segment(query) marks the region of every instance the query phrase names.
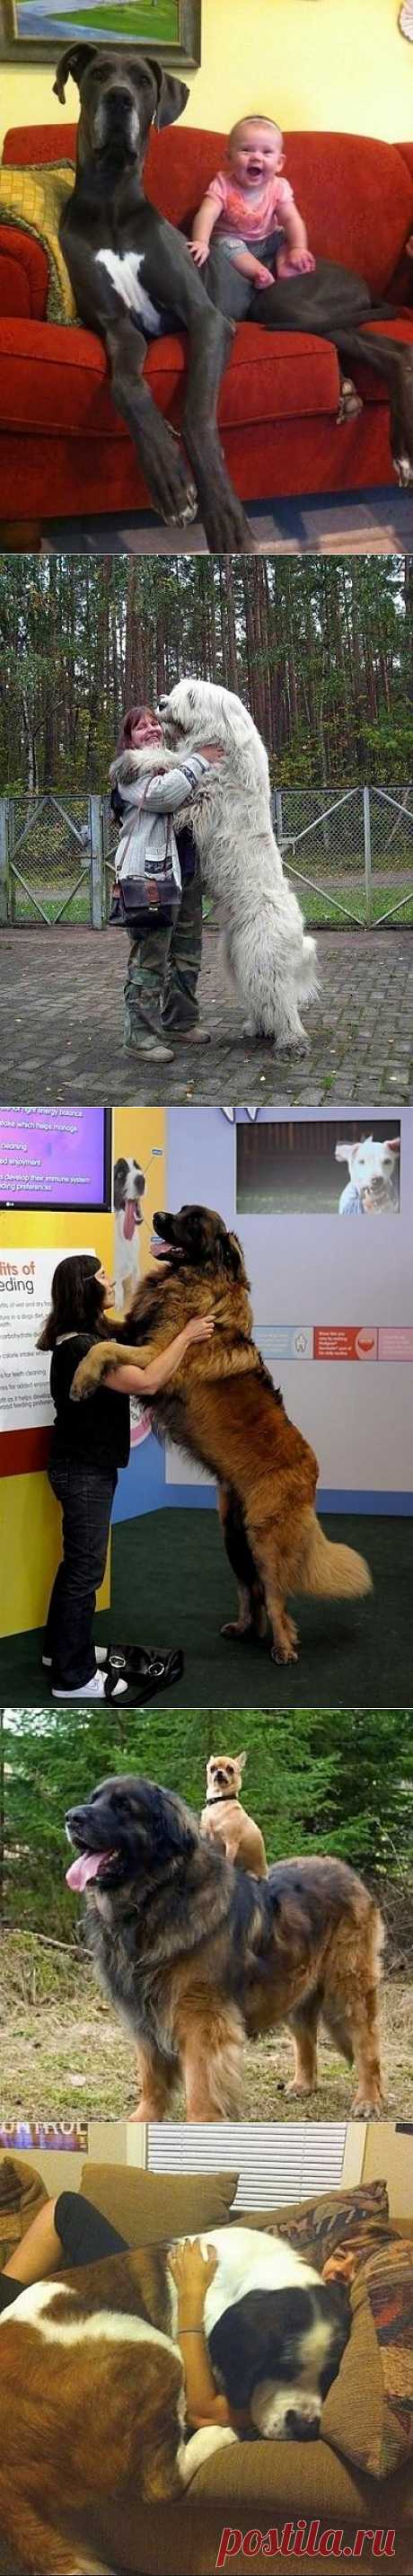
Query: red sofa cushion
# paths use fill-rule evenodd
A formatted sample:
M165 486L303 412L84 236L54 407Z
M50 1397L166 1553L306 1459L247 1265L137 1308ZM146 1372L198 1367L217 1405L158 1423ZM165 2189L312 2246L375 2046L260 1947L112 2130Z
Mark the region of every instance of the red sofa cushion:
M286 166L307 225L314 253L327 255L365 276L372 292L380 296L387 287L413 222L413 176L403 149L368 137L290 132L286 138ZM152 130L146 165L147 193L170 219L179 225L189 222L209 179L222 160L224 136L178 125L160 134ZM48 127L10 129L4 145L4 161L22 163L76 156L76 125L61 126L56 121Z
M75 439L91 435L124 438L128 435L111 399L106 353L95 335L86 330L28 321L23 324L5 318L0 325L0 416L4 432L30 425L51 437L66 428ZM281 334L273 342L254 326L244 327L238 332L221 392L220 419L224 429L272 420L275 412L288 420L321 412L335 413L338 400L338 370L335 352L327 342ZM166 336L150 350L145 372L160 408L173 418L179 418L182 378L185 371L185 346L178 338Z

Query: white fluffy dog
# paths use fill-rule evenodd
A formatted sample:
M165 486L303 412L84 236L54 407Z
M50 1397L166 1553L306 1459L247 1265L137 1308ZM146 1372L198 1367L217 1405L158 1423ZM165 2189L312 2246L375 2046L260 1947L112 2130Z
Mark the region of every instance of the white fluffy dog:
M308 1046L298 1007L315 998L317 987L315 940L305 935L302 917L295 894L284 878L281 858L272 829L268 761L265 748L248 712L238 697L213 683L184 678L162 702L159 711L172 752L146 751L124 755L121 776L132 778L135 770L169 764L176 757L182 767L186 755L215 742L224 756L202 776L191 803L190 820L200 860L203 887L218 900L223 921L225 965L243 1006L245 1035L271 1037L281 1053L303 1054Z
M202 749L202 743L217 743L224 755L216 769L212 768L201 781L190 810L205 888L218 899L224 920L224 953L228 972L237 989L245 1014L245 1035L272 1037L280 1052L303 1053L308 1045L298 1008L317 994L316 941L305 935L301 912L294 892L284 878L281 858L272 829L268 759L265 748L247 709L236 695L210 682L183 679L162 702L159 709L168 739L182 753Z

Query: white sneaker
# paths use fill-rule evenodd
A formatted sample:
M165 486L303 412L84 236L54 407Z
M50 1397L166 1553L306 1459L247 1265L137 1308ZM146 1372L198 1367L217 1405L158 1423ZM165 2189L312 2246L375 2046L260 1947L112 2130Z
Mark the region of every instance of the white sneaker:
M101 1671L97 1670L87 1683L74 1690L52 1687L52 1695L54 1699L68 1704L74 1701L102 1701L105 1696L105 1685L104 1676Z

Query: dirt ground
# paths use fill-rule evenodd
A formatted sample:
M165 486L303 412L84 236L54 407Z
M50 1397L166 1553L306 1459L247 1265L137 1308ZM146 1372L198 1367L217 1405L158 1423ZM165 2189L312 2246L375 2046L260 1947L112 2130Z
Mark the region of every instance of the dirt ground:
M243 1039L239 1003L230 995L223 975L219 937L206 929L199 991L205 1046L176 1045L172 1063L148 1064L136 1052L123 1051L122 1030L126 940L115 930L92 931L79 925L56 931L39 927L9 929L2 934L3 1045L0 1049L0 1096L4 1104L16 1102L24 1086L24 1102L121 1102L160 1105L191 1102L222 1105L223 1094L237 1102L319 1106L336 1102L403 1105L413 1099L413 931L401 927L386 931L322 931L317 932L320 979L319 997L304 1016L310 1051L302 1060L278 1056L270 1042Z
M70 1954L55 1967L53 1949L30 1936L2 1935L2 2008L5 2012L0 2035L0 2096L3 2124L20 2117L76 2119L130 2117L135 2108L133 2045L125 2038L113 2012L97 1992L87 1962L73 1962ZM326 2042L320 2046L319 2089L304 2105L289 2098L286 2089L292 2073L292 2050L289 2035L281 2030L274 2037L246 2050L244 2115L248 2120L339 2121L349 2117L353 2088L351 2072ZM383 2052L387 2108L389 2117L413 2120L413 1983L404 1977L385 1980L383 2012ZM174 2120L182 2118L182 2098L177 2096L169 2115Z

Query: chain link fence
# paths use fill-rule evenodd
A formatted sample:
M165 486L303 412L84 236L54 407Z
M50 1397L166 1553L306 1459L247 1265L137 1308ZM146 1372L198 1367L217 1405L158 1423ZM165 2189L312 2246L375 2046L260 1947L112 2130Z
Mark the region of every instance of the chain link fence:
M276 791L273 800L274 825L286 872L297 891L307 921L326 927L413 926L413 784L400 787L360 786L338 790L287 787ZM44 795L0 797L0 921L16 924L84 924L98 929L106 925L109 917L118 835L107 798L96 795L57 795L48 790Z
M358 927L413 924L413 783L403 787L360 786L340 791L287 788L274 793L274 823L285 869L303 903L306 919L322 926Z

